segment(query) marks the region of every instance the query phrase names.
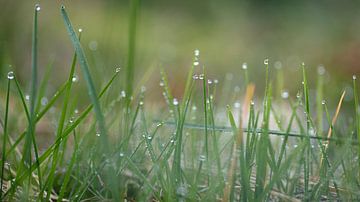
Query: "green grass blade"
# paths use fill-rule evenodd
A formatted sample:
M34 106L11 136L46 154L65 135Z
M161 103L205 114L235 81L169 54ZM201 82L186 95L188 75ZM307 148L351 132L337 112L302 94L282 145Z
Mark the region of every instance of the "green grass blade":
M89 96L94 107L95 115L97 119L103 143L103 147L105 147L105 149L109 149L108 145L107 132L104 117L101 111L99 101L96 95L97 95L91 75L89 70L89 66L82 47L74 29L71 23L67 13L64 6L61 7L61 12L67 31L69 34L76 53L79 58L79 63L85 79L87 85L88 91Z

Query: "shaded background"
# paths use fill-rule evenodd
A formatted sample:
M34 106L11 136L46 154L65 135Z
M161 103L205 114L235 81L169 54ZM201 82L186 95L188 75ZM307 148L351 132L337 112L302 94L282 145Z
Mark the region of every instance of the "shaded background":
M194 49L200 49L202 64L207 67L210 77L224 80L229 73L234 75L234 84L240 83L242 62L247 62L251 80L261 87L264 81L264 69L263 60L269 57L271 69L280 61L284 70L286 88L294 95L300 89L301 76L299 67L302 61L307 64L309 75L312 79L310 85L315 86L318 65L323 64L326 69L327 95L338 97L342 89L351 87L351 75L360 73L360 2L328 0L318 1L267 1L263 0L247 1L195 1L191 0L171 1L167 0L147 1L141 2L137 40L135 83L151 67L156 68L147 87L158 86L159 68L163 67L169 74L171 84L176 94L180 95L187 71L192 62ZM127 55L129 1L100 1L79 0L75 1L40 1L41 7L39 18L39 69L43 72L48 64L53 63L54 70L52 84L56 86L65 81L70 67L73 50L60 15L60 4L64 3L74 26L84 30L82 41L96 81L103 82L108 79L116 67L125 68ZM6 78L6 73L10 70L14 70L24 86L28 86L31 60L31 38L34 4L39 1L20 1L0 0L2 11L0 15L0 68L1 78ZM351 95L346 99L351 102ZM159 98L160 92L154 96Z

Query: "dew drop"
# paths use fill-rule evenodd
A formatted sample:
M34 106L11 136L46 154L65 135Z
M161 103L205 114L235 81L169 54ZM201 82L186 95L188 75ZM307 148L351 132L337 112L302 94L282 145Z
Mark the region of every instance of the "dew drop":
M88 45L90 50L95 51L97 50L98 46L98 42L93 40L94 41L90 41Z
M204 74L200 74L199 77L200 80L203 80L204 78Z
M212 80L208 79L207 83L210 84L214 83L213 82Z
M200 54L200 53L199 49L195 49L194 51L194 55L197 56L201 55Z
M78 79L77 75L74 75L72 78L72 82L74 82L74 83L78 81Z
M240 106L240 102L235 102L234 105L235 108L240 108L241 104Z
M97 137L100 137L101 135L98 131L96 134Z
M323 65L319 65L317 69L317 73L320 75L324 75L326 71L324 66Z
M193 75L193 80L195 80L199 79L199 76L196 74Z
M124 157L124 153L121 152L119 155L120 157Z
M289 95L288 91L284 90L281 94L281 96L283 99L287 99L289 96Z
M148 136L147 139L150 140L153 138L150 136Z
M295 143L294 148L297 148L299 146L296 144Z
M206 156L204 155L200 155L199 157L199 161L204 162L206 160Z
M42 97L41 100L41 105L45 106L48 102L48 99L46 97Z
M197 108L194 104L192 107L193 112L194 111L198 110L197 109Z
M75 114L78 114L79 112L78 108L77 110L76 108L74 111Z
M265 65L268 65L269 63L269 59L265 59L264 62Z
M199 64L198 60L197 62L196 60L193 64L194 66L198 66Z
M325 105L326 103L326 101L324 100L322 100L322 105Z
M72 117L69 119L69 123L73 123L74 121L74 117Z
M177 99L175 97L173 100L173 105L177 106L179 104Z
M142 102L141 100L139 103L140 106L143 106L144 104L143 100Z
M155 126L159 127L163 125L162 123L159 123Z
M354 75L352 76L353 80L356 80L357 76L356 78L356 75Z
M243 63L242 65L242 69L246 70L247 68L247 63Z
M280 69L282 68L282 63L280 61L276 61L274 64L274 67L279 70Z
M214 79L214 84L218 84L218 80L216 79Z
M28 102L30 99L30 95L25 95L25 98Z
M300 64L303 66L305 66L305 63L303 62Z
M125 98L126 97L126 93L123 89L120 94L121 97Z
M118 66L115 70L116 73L120 72L121 68L119 67Z
M42 10L41 9L40 5L38 4L35 5L35 10L38 11Z
M15 75L13 71L9 71L11 72L8 72L7 77L9 80L13 80L15 77Z
M164 82L162 81L161 80L159 84L162 88L164 86Z
M83 31L82 28L79 28L78 31L80 33Z

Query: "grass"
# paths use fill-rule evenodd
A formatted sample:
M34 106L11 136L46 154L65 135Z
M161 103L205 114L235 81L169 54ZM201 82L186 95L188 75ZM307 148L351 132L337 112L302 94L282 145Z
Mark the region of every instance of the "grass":
M356 78L353 78L354 114L341 114L345 90L333 110L325 101L323 71L319 72L315 98L310 92L311 86L307 77L308 68L301 64L302 91L296 97L278 96L283 93L286 85L283 69L277 69L273 78L269 59L264 60L265 91L262 100L255 96L255 85L251 80L251 75L246 64L242 67L244 80L238 94L233 93L228 97L219 87L230 89L232 85L231 80L214 80L204 66L200 66L199 50L195 50L195 55L189 70L182 96L175 97L165 69L160 72L161 79L159 88L163 91L165 107L157 105L155 110L162 110L161 116L155 115L146 98L148 93L145 87L137 86L133 89L135 64L136 20L140 2L132 0L131 11L128 64L125 74L125 83L119 87L113 84L122 76L122 70L116 69L99 93L83 48L65 7L59 8L75 54L70 64L68 77L47 102L43 104L39 101L49 87L51 64L41 80L37 74L37 20L40 7L35 7L32 50L32 67L30 104L26 100L23 89L13 72L9 72L6 84L4 107L6 112L1 118L2 136L1 157L1 200L78 201L91 200L182 201L216 200L225 201L247 201L282 200L286 201L359 200L360 178L359 150L360 117ZM78 109L77 88L72 80L79 64L89 97L89 103L84 109ZM56 121L53 138L48 138L49 145L39 144L41 138L36 126L50 119ZM150 73L146 72L139 83L145 85ZM26 119L25 124L17 126L16 122ZM121 94L121 88L127 89ZM354 121L349 121L351 115Z

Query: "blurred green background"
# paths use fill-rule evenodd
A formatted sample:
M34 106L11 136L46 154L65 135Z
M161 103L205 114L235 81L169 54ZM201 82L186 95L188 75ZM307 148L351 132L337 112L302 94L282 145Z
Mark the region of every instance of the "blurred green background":
M318 65L323 64L327 70L326 81L330 88L328 94L340 95L340 89L351 88L351 75L360 73L360 2L328 0L314 1L257 0L251 1L225 1L213 0L205 1L183 0L179 1L165 0L148 1L142 0L141 4L136 41L136 83L150 67L156 68L147 87L158 86L159 68L163 67L169 74L171 85L175 88L175 93L180 95L187 71L192 62L194 49L200 49L202 64L207 67L210 77L223 80L226 74L231 73L241 81L242 62L248 64L251 80L259 86L263 85L264 71L263 59L269 58L271 68L280 61L285 73L285 87L295 94L300 87L301 76L299 67L302 61L308 66L309 76L313 79L311 85L315 86L315 80ZM59 9L61 3L66 6L74 26L84 30L82 41L94 75L99 82L107 80L117 66L125 69L127 56L129 1L102 1L88 0L66 1L22 1L0 0L2 10L0 14L0 66L1 78L6 78L6 73L12 69L25 87L29 78L31 58L31 38L34 4L41 3L41 9L39 20L39 68L43 71L49 63L53 62L54 70L52 83L56 85L64 81L69 70L73 49L61 18Z

